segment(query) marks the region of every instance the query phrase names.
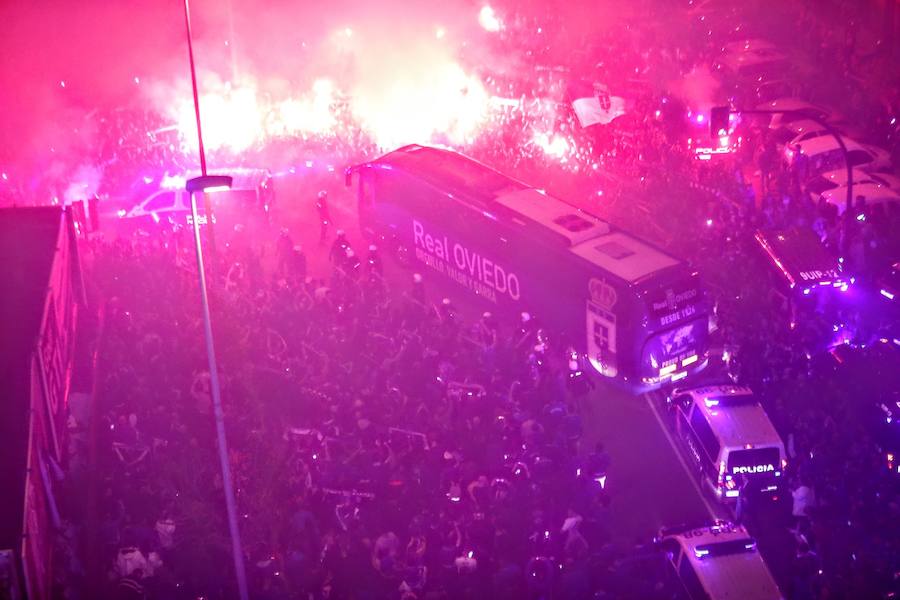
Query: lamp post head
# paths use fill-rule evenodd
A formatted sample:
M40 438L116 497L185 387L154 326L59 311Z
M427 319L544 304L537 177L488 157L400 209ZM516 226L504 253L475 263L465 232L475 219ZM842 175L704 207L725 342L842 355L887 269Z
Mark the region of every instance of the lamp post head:
M210 192L227 190L231 188L233 179L230 175L205 175L190 179L186 183L186 189L191 195L195 192Z

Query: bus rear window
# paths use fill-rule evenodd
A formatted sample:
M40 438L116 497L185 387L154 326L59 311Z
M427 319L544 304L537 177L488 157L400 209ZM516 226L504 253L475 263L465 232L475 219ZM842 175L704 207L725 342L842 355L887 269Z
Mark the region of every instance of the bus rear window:
M747 476L766 475L772 475L779 470L780 462L779 450L776 446L767 448L756 448L733 451L729 453L728 462L728 472L732 475L742 474Z

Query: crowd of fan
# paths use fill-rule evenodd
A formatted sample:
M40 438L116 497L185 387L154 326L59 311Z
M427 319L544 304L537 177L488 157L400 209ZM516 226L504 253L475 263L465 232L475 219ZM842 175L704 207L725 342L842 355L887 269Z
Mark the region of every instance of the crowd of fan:
M632 574L608 544L605 491L599 480L610 460L601 447L577 454L582 429L576 406L585 389L567 383L568 366L533 318L505 324L486 313L474 326L463 322L450 303L430 303L418 277L403 296L386 294L377 255L353 261L336 240L330 281L309 277L305 264L284 235L266 249L234 243L216 268L211 288L232 465L252 590L258 598L509 598L538 597L585 598L598 591L618 597L648 598L664 589L653 573ZM229 559L207 374L205 368L189 249L175 239L135 239L95 245L95 270L108 307L99 370L104 376L99 397L103 411L103 549L112 589L125 598L231 597L234 583L223 567Z

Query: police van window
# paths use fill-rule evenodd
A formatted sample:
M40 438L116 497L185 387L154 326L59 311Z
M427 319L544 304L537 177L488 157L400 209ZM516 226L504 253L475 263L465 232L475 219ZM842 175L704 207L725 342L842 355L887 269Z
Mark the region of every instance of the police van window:
M710 426L707 422L701 410L696 409L691 413L690 423L700 442L706 451L710 460L715 460L719 454L720 445L713 432Z
M678 573L681 580L691 598L695 599L708 598L700 580L691 563L687 556L684 556L680 562Z
M575 233L590 229L593 225L588 221L575 214L568 214L556 218L552 221L569 231Z

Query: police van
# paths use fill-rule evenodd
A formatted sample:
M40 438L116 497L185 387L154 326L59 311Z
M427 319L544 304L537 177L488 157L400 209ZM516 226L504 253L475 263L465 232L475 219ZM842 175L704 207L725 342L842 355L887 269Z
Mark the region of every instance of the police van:
M210 194L215 223L217 217L232 217L242 223L253 217L267 221L274 198L272 174L266 169L235 168L214 173L221 175L228 175L233 179L230 189ZM191 199L185 188L187 181L200 174L197 172L190 172L182 176L164 176L160 183L159 189L128 210L119 211L119 219L158 223L162 222L186 224L191 224ZM205 225L206 217L201 214L200 223Z
M740 599L745 600L776 600L784 598L767 566L759 552L756 543L743 526L717 520L712 525L696 528L663 529L656 539L657 545L665 552L669 562L688 597L694 600Z
M696 467L700 479L720 501L735 501L741 493L741 482L745 480L748 486L775 499L780 488L786 462L784 445L764 409L754 397L751 388L735 385L712 385L686 389L676 388L666 400L673 418L675 431L686 459Z

